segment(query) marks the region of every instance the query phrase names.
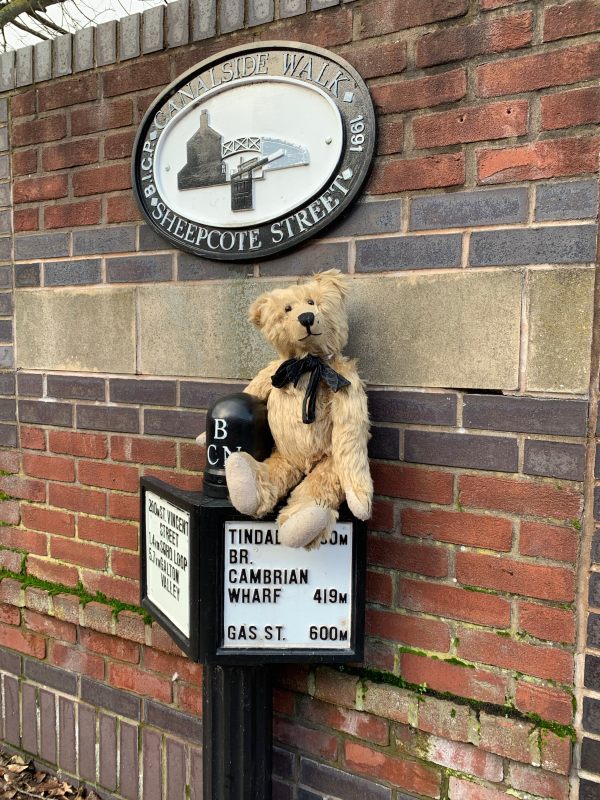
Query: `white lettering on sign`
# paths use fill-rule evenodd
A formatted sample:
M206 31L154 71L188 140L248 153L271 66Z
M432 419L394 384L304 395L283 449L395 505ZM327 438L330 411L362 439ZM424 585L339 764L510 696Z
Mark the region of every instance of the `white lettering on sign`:
M224 597L223 648L238 649L349 649L351 645L352 604L352 523L338 523L327 542L315 550L293 549L280 544L276 523L246 520L225 522Z
M190 592L189 583L190 561L190 514L148 490L145 495L146 565L146 586L148 599L169 618L173 625L188 638L190 634Z

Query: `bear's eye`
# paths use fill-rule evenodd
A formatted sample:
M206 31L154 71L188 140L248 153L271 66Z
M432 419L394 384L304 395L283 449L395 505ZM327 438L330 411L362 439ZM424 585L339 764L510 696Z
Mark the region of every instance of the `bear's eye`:
M308 299L307 302L309 305L315 305L315 304L314 300L310 299Z
M285 306L285 312L287 313L291 311L292 310L292 306L288 304L288 305Z

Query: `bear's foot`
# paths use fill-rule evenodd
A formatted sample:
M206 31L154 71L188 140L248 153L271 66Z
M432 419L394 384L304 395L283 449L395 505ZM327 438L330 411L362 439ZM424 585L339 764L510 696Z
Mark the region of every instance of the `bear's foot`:
M312 548L320 546L322 540L328 535L336 521L337 515L335 511L327 506L319 505L315 503L301 508L282 521L279 527L279 539L283 545L296 548L303 547ZM279 520L286 515L282 513Z
M372 505L371 498L372 495L365 491L361 490L355 490L351 488L346 488L345 493L348 506L355 517L361 521L365 521L369 519L371 515L371 509Z
M225 463L225 470L227 486L232 504L240 513L252 516L256 514L259 505L257 477L254 458L245 452L234 452L227 459Z

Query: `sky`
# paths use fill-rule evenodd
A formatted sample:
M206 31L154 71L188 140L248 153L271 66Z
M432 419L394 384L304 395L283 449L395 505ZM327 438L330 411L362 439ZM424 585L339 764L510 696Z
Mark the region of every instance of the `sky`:
M66 0L66 2L50 6L44 14L64 30L71 32L80 28L129 15L160 4L166 4L167 0ZM10 25L4 29L5 43L0 40L0 49L14 50L41 41L38 37ZM30 28L43 29L40 25L25 15L21 15L17 20ZM57 32L45 30L44 34L48 39L61 34Z

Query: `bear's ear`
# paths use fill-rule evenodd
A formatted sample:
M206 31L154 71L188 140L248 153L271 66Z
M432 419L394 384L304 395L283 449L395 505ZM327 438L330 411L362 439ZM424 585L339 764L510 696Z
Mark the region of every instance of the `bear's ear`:
M263 314L270 300L270 294L263 294L256 299L250 307L248 313L248 320L259 329L263 326L264 323Z
M325 290L333 290L337 292L341 298L345 298L348 293L347 278L339 269L331 269L320 273L316 273L312 278Z

